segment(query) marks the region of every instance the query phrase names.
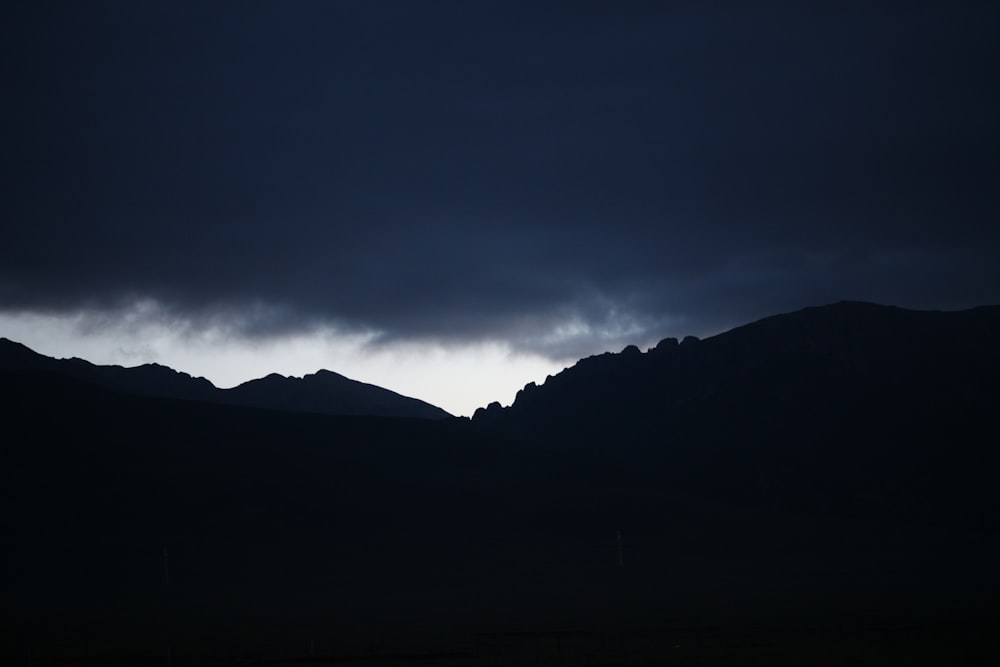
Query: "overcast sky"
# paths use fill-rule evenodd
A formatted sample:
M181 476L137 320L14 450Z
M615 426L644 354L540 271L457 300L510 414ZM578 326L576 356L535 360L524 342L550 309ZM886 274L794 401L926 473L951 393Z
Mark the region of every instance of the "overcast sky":
M770 314L849 298L940 310L1000 301L1000 3L557 2L376 0L297 2L31 2L0 8L4 83L0 257L0 333L50 354L132 365L156 360L226 385L271 372L299 374L323 367L416 396L463 415L493 399L509 404L515 390L586 355L688 334L707 335Z

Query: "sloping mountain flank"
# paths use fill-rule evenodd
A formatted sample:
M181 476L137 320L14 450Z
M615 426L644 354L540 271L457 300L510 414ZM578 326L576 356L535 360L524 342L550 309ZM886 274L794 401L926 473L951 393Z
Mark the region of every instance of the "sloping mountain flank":
M405 417L443 419L452 416L443 410L418 399L407 397L383 388L353 380L324 369L301 379L274 374L244 383L232 389L219 389L206 379L189 375L155 363L132 367L96 365L81 359L55 359L37 353L22 344L0 337L0 371L37 371L60 374L122 393L142 396L204 401L224 404L280 410L338 415Z
M987 488L997 463L1000 432L995 416L1000 394L1000 307L991 306L956 312L926 312L852 301L770 317L703 340L667 338L645 353L633 346L585 359L539 386L528 384L507 409L496 404L475 413L474 425L562 452L599 452L604 460L654 473L662 481L718 497L759 504L779 503L792 508L850 507L857 514L885 513L914 516L937 512L988 521L995 502Z

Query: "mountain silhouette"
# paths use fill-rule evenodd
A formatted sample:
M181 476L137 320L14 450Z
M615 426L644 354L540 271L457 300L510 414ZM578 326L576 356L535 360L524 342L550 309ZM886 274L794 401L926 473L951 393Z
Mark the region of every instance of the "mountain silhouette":
M825 401L883 393L886 400L919 389L958 401L988 400L996 394L995 373L1000 351L991 338L1000 325L1000 307L984 307L961 312L925 312L851 301L770 317L703 340L688 336L680 343L674 338L665 339L644 354L632 344L618 354L608 353L586 358L538 386L531 382L518 393L511 408L480 409L473 418L541 424L559 421L569 417L592 426L613 414L641 420L661 418L665 413L688 411L707 401L739 400L780 406L803 396L824 396Z
M207 379L190 375L155 363L130 368L98 365L76 358L59 360L44 356L19 343L0 337L0 370L41 371L61 374L123 393L143 396L202 401L271 409L338 415L360 415L441 419L452 417L447 412L421 400L404 396L383 388L353 380L324 369L301 379L274 374L227 389L218 389Z
M220 402L243 406L327 414L407 417L430 419L440 419L452 417L447 412L420 400L406 397L377 386L356 381L327 370L321 370L313 374L308 374L301 378L287 377L275 374L249 381L231 389L223 390L224 394Z
M0 378L4 556L9 573L0 615L12 640L0 643L0 661L23 664L73 663L83 653L95 664L164 664L164 647L172 645L177 663L306 662L312 637L319 657L412 665L414 646L448 664L996 664L995 626L1000 617L999 487L1000 307L955 312L920 312L861 303L841 303L772 317L706 339L665 340L650 350L597 355L520 392L512 406L483 409L470 420L316 414L313 395L336 395L346 379L326 371L297 380L271 376L245 384L239 402L125 391L133 371L51 360L4 340ZM203 382L154 365L144 371L167 388L204 386Z
M997 469L1000 430L995 419L1000 390L1000 307L984 307L958 312L915 311L858 302L843 302L767 318L706 339L665 339L644 354L634 346L584 359L541 385L527 384L508 409L495 405L473 414L476 425L555 449L596 452L622 465L669 471L671 482L699 492L744 503L777 503L787 508L829 508L860 514L895 514L913 517L937 513L965 520L991 521L997 507L992 478Z

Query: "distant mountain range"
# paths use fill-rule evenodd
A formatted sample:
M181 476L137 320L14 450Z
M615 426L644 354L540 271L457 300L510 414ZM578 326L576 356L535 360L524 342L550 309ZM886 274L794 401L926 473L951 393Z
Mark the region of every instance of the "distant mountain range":
M55 359L41 355L19 343L0 337L0 371L39 371L59 374L93 383L104 388L133 395L200 401L269 409L337 415L354 415L440 419L452 417L448 412L421 400L404 396L381 387L352 380L336 373L325 370L299 378L271 374L266 377L249 381L230 389L219 389L206 379L189 375L155 363L129 368L118 366L95 365L82 359Z
M0 486L7 579L0 617L17 646L35 648L36 665L81 650L102 664L162 664L167 638L194 654L223 655L234 645L256 659L292 657L313 636L334 655L364 654L375 640L457 633L470 655L453 664L586 664L595 652L617 650L603 664L730 664L703 633L767 623L837 629L829 645L805 657L805 642L751 664L885 664L906 653L906 664L950 664L953 654L924 653L922 637L955 631L934 646L952 652L975 636L992 648L1000 610L1000 348L1000 307L929 313L848 301L771 317L707 339L666 339L645 353L634 347L585 359L539 386L527 385L509 408L491 404L468 419L443 419L435 408L401 419L405 398L374 388L368 399L353 382L327 371L299 380L271 376L240 386L237 401L207 382L154 365L128 369L49 359L7 340L0 345ZM885 643L885 628L916 628L899 643ZM749 632L760 652L779 640ZM849 640L860 626L882 633ZM277 655L258 648L266 641L284 648ZM633 655L630 634L650 654ZM333 404L352 415L327 415ZM575 660L558 650L580 650Z

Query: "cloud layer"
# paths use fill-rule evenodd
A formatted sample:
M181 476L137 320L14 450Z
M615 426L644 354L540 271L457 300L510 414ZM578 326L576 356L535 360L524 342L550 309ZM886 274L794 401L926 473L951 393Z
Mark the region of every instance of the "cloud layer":
M457 344L496 342L558 360L678 333L703 334L775 311L847 298L947 309L1000 300L998 174L1000 170L999 9L987 3L864 3L820 9L793 4L363 2L278 4L72 3L44 8L30 2L4 11L4 58L11 89L3 110L5 197L0 203L0 309L9 312L122 312L148 301L182 326L220 326L245 339L294 334L326 327L371 336L371 343L405 341Z

